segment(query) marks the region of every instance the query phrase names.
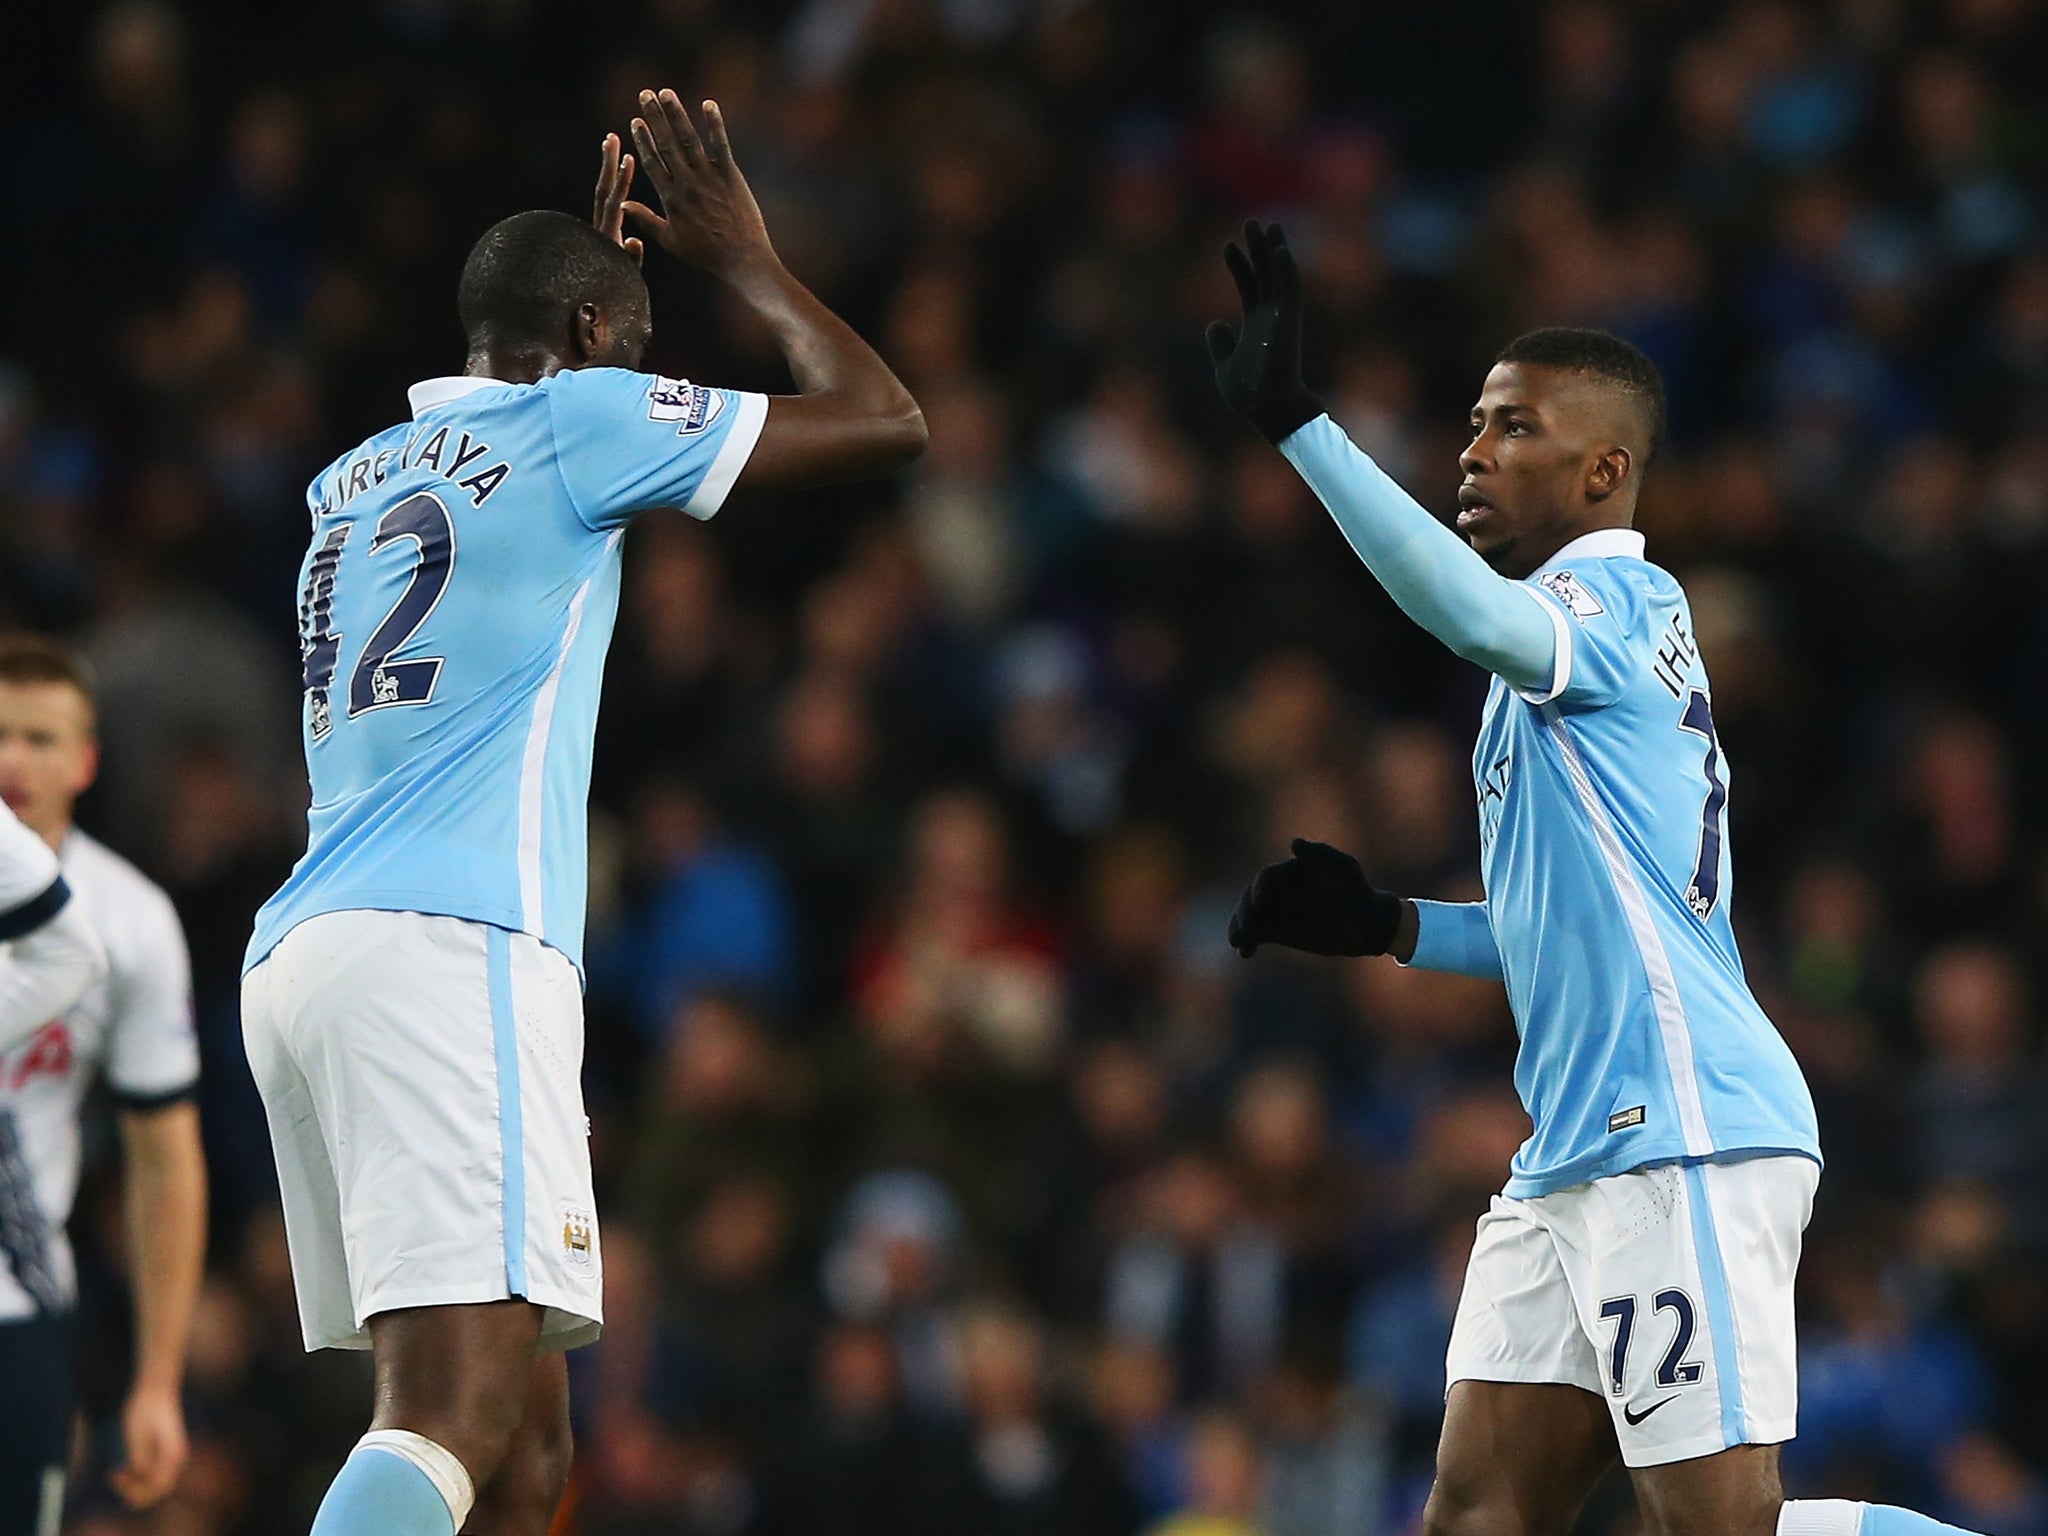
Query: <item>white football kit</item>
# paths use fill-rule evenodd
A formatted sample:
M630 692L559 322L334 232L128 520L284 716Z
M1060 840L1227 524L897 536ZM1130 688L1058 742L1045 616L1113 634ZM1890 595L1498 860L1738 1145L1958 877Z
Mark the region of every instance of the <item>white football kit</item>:
M168 896L129 862L76 829L61 846L61 868L75 907L103 938L107 972L59 1016L44 1020L23 1041L0 1053L0 1102L12 1124L12 1137L0 1138L0 1303L0 1322L69 1312L75 1300L75 1271L64 1229L76 1191L81 1159L80 1107L95 1075L102 1074L118 1102L137 1107L156 1107L189 1095L197 1084L199 1061L190 997L190 961L182 929Z

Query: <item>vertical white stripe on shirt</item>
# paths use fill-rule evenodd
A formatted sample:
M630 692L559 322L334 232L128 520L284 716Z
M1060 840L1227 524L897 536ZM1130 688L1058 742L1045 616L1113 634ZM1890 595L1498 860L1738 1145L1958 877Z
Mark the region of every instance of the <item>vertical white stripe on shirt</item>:
M538 692L523 754L520 783L517 855L520 885L523 931L545 938L542 839L546 761L552 722L562 673L579 628L591 580L586 579L573 596L556 661Z
M1701 1158L1714 1152L1696 1076L1690 1031L1669 959L1646 898L1628 862L1621 840L1596 794L1589 775L1555 705L1544 706L1543 719L1560 747L1569 777L1588 816L1626 916L1649 983L1687 1154Z

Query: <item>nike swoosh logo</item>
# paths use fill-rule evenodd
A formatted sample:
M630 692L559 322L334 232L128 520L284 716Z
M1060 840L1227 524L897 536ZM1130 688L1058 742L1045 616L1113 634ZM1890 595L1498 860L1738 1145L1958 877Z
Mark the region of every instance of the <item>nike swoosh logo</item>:
M1676 1400L1675 1395L1661 1400L1644 1409L1639 1413L1629 1408L1624 1408L1624 1418L1631 1427L1638 1426L1663 1407Z

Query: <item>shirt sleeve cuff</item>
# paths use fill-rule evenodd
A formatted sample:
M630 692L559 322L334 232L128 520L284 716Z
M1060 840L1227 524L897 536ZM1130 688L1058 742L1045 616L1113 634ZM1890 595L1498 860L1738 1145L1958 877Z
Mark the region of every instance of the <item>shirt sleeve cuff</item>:
M110 1085L109 1093L117 1107L124 1111L145 1114L156 1113L196 1099L199 1085L195 1079L173 1088L146 1090L132 1090Z
M38 895L0 914L0 942L13 941L37 930L63 910L72 893L61 875Z
M1416 948L1410 960L1401 963L1419 969L1498 979L1502 969L1484 903L1450 903L1417 899L1418 925Z
M1293 443L1299 444L1302 434L1319 422L1330 421L1334 424L1327 411L1322 411L1275 442L1274 446L1293 462L1295 457L1288 452L1288 444Z
M766 395L749 392L737 393L735 408L737 415L708 471L683 510L693 517L707 521L720 509L754 450L765 425L770 401Z

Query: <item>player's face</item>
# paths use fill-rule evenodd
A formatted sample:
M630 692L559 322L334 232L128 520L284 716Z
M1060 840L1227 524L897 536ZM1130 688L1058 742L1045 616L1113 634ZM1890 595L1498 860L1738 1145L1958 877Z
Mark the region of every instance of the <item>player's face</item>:
M1589 472L1613 446L1601 430L1609 425L1607 411L1582 379L1566 371L1523 364L1495 364L1472 411L1473 438L1459 460L1464 473L1457 527L1494 569L1517 580L1526 577L1573 537L1607 523L1588 495Z
M84 697L67 683L0 683L0 797L30 828L49 838L68 828L74 803L95 777L98 754L91 709Z

